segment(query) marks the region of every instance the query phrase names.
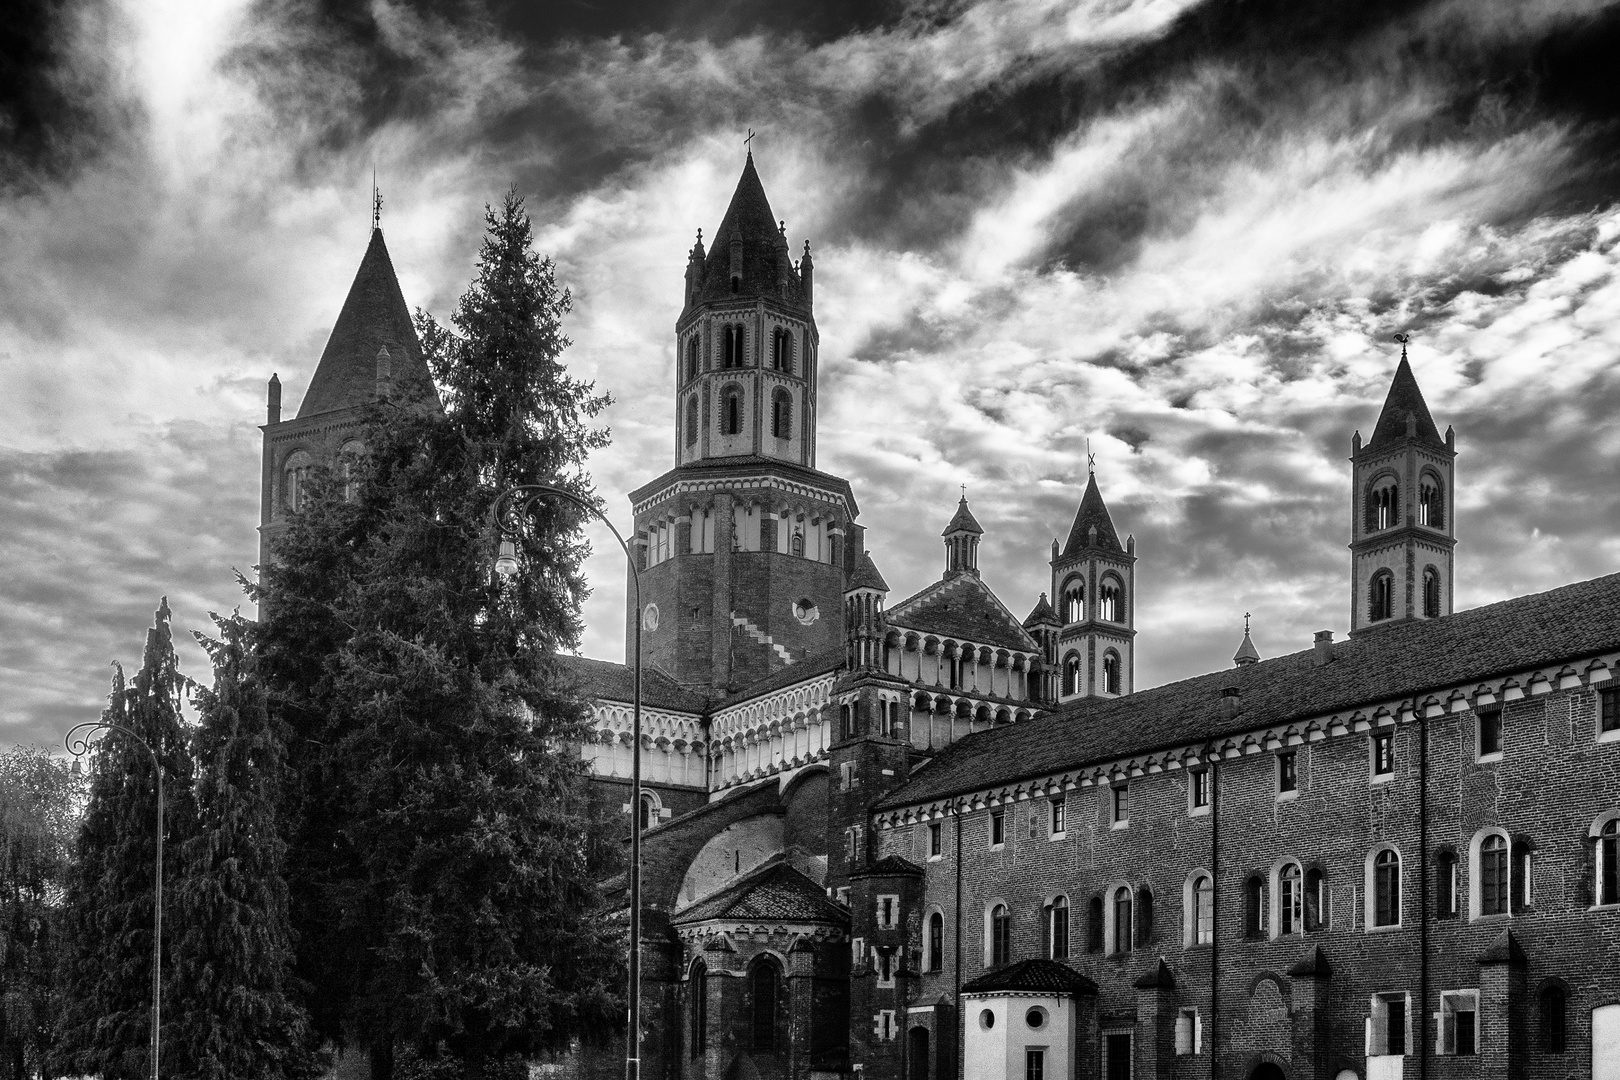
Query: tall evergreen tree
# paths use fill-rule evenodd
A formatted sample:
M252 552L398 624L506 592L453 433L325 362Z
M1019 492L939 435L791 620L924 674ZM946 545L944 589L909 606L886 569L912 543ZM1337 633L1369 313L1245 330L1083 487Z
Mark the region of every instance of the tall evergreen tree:
M47 1061L62 1000L59 897L65 885L78 817L80 778L72 774L67 763L40 747L18 746L0 756L0 1068L10 1080L48 1074Z
M65 996L67 1001L58 1049L58 1070L113 1080L137 1080L150 1075L151 1003L155 885L154 850L158 767L164 772L165 890L172 895L176 852L191 822L189 738L182 724L181 699L187 682L178 670L165 597L148 632L143 664L132 686L126 686L122 670L117 668L104 720L129 728L157 753L157 763L142 745L117 730L104 734L91 757L89 796L67 889L65 918L69 955ZM162 958L166 971L173 972L173 936L165 929ZM165 976L164 1002L168 1009L174 982ZM166 1017L163 1035L172 1033Z
M218 638L196 635L214 662L214 686L195 695L199 713L194 743L196 824L178 855L171 923L175 946L173 1041L165 1050L164 1072L178 1080L281 1080L313 1074L307 1019L289 994L292 952L278 808L285 782L286 750L282 725L271 719L251 642L254 626L236 614L229 618L215 616Z
M599 903L593 882L612 845L592 826L579 743L587 735L588 706L551 663L557 649L577 646L584 586L579 511L565 503L547 504L522 542L526 573L501 585L491 580L494 538L486 521L496 494L513 484L543 480L591 497L583 460L606 436L588 425L607 400L566 373L560 320L570 305L548 261L536 256L523 201L512 195L489 213L478 276L446 327L418 314L422 346L444 395L444 411L377 406L364 438L368 453L354 501L325 477L262 571L261 594L269 600L262 651L273 698L293 729L298 815L290 865L302 975L310 981L316 1022L329 1037L357 1036L370 1050L374 1078L389 1076L393 1046L446 1047L476 1079L493 1057L560 1042L617 1020L613 986L618 948L592 914Z

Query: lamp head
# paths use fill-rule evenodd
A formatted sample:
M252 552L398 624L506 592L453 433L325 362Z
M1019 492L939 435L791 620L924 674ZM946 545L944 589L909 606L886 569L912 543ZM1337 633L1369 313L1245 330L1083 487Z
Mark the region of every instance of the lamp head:
M500 544L498 556L494 565L495 572L505 579L511 577L518 573L519 567L515 543L504 539Z

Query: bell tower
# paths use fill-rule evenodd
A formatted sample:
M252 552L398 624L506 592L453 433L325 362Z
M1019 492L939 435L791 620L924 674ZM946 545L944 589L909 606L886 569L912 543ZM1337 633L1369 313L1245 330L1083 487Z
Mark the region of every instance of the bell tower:
M1052 551L1052 595L1057 598L1056 617L1061 627L1056 640L1057 700L1065 701L1084 696L1117 696L1132 692L1134 681L1135 544L1133 535L1122 546L1092 472L1065 545L1060 548L1054 539Z
M1401 358L1371 439L1363 445L1359 430L1352 438L1351 559L1351 633L1363 632L1379 626L1449 615L1453 611L1455 527L1454 511L1455 433L1449 426L1443 439L1431 417L1407 359L1407 335L1396 336L1403 346Z

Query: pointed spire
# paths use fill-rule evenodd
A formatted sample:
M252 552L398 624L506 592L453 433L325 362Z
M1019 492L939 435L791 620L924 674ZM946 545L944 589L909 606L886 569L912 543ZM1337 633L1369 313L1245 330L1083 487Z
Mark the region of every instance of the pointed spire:
M890 591L888 586L872 559L869 551L863 551L855 572L845 592L850 592L864 589L886 593Z
M1406 343L1402 340L1402 355L1374 431L1365 448L1369 450L1381 449L1410 437L1416 438L1419 442L1439 447L1446 445L1439 433L1416 381L1407 358ZM1397 340L1405 339L1408 335L1397 335Z
M1026 628L1042 625L1060 626L1061 622L1055 610L1049 601L1047 594L1043 591L1038 602L1022 624Z
M959 533L970 533L976 535L982 535L984 531L980 526L969 509L964 487L957 510L941 535L947 537Z
M376 396L378 351L385 347L390 354L392 385L409 400L436 397L410 313L399 286L380 228L374 228L366 251L297 414L300 419L371 402Z
M1090 473L1088 483L1062 553L1065 558L1089 546L1120 554L1124 552L1097 484L1095 474Z
M1261 659L1260 655L1252 642L1250 634L1250 614L1246 612L1244 617L1245 621L1244 636L1241 644L1233 658L1234 666L1244 666L1256 663Z
M712 301L736 298L765 296L785 300L798 306L809 306L803 285L783 255L787 250L785 227L773 213L750 152L725 215L710 244L695 301Z

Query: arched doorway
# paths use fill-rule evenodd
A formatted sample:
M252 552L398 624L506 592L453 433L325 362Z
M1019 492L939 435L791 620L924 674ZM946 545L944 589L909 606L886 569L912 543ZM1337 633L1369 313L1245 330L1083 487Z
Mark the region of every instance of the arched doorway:
M930 1031L924 1027L919 1026L911 1028L908 1037L909 1080L931 1080L932 1074L930 1056Z
M1277 1064L1270 1062L1261 1062L1250 1074L1249 1080L1287 1080L1286 1074Z

